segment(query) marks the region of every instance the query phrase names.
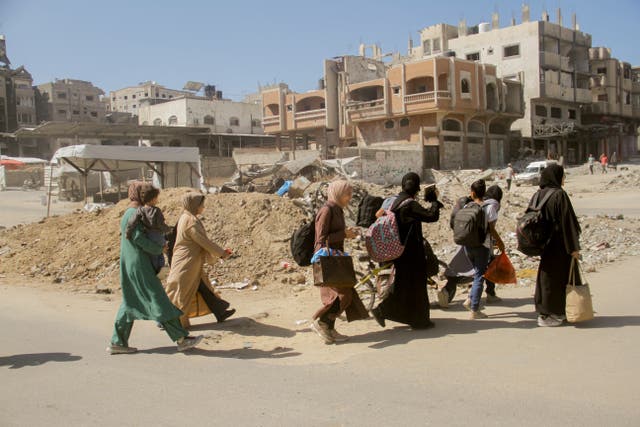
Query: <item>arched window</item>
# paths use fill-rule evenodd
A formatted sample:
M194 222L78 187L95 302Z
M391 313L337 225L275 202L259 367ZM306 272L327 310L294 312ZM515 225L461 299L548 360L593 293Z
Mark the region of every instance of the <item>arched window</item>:
M173 115L171 116L170 116L168 120L168 124L171 126L172 125L177 125L178 121L177 116Z
M394 121L392 120L387 120L384 125L386 129L393 129L394 127Z
M206 125L215 125L215 119L214 117L210 115L206 115L203 120L203 123Z
M181 142L178 140L174 140L176 139L172 140L171 140L169 144L170 147L179 147L181 146Z
M409 119L405 117L406 118L402 118L399 123L400 127L405 127L409 126Z
M155 120L154 118L153 125L156 126L161 126L162 124L162 120L160 118L156 118Z
M470 94L470 84L469 80L465 78L461 80L461 93L464 94Z
M443 130L448 131L460 132L462 131L462 127L459 121L451 119L445 119L442 126Z
M142 125L145 126L147 126L149 124L148 121L143 121Z
M231 117L229 120L229 125L232 126L240 126L240 122L238 118L236 117Z
M468 127L468 132L471 133L480 133L484 134L484 126L482 122L475 120L473 120L469 122Z

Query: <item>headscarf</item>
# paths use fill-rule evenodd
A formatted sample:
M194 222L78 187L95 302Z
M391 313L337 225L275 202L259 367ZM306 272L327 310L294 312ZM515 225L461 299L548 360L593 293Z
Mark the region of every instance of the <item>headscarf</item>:
M327 192L328 197L328 201L334 203L339 204L339 201L343 196L352 191L352 186L348 181L344 180L338 180L330 183Z
M136 208L142 206L141 188L146 184L142 181L135 181L130 184L128 191L128 197L130 201L129 206Z
M197 215L198 210L203 203L205 198L203 194L195 192L189 192L184 195L182 200L183 208L187 211L194 215Z
M562 180L564 176L564 168L557 164L551 164L542 171L539 185L541 189L548 188L556 188L560 189L562 186Z
M402 191L413 197L420 191L420 176L414 172L410 172L403 176L402 181Z

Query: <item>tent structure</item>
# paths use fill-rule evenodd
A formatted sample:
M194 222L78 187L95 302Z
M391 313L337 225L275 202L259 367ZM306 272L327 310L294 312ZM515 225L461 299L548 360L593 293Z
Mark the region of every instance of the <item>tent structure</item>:
M115 177L115 172L139 169L145 166L154 171L154 183L162 188L185 186L199 188L203 188L199 149L191 147L146 147L124 146L80 145L76 145L61 148L56 151L51 162L58 165L68 164L84 177L84 190L86 199L86 182L89 171L110 172Z

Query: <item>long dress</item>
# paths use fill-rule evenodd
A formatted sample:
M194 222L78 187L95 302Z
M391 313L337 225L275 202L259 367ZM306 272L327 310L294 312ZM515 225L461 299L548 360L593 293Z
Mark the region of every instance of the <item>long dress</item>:
M406 243L404 252L394 263L396 274L392 293L376 309L385 319L409 325L413 328L417 329L431 326L429 302L427 290L427 266L423 241L422 222L435 222L439 220L440 207L438 203L432 203L430 208L425 209L416 201L412 201L399 208L400 204L410 196L401 192L392 207L398 219L400 238Z
M565 315L566 297L566 288L569 278L570 268L572 260L571 253L580 250L579 238L581 230L570 200L566 192L558 188L546 188L541 190L540 198L544 197L546 191L555 191L556 193L551 196L543 208L543 215L551 221L555 226L552 232L551 239L542 254L537 276L536 287L534 298L537 312L542 315ZM576 284L582 284L579 275L576 271Z
M179 325L177 320L183 313L171 303L154 269L149 255L162 255L162 246L150 240L146 237L140 223L135 229L130 239L126 238L126 228L129 220L136 212L136 208L128 208L123 216L120 224L121 228L120 279L122 291L122 302L116 317L114 335L112 339L113 344L128 346L128 340L134 320L152 320L164 324L171 324L165 328L174 341L188 334Z

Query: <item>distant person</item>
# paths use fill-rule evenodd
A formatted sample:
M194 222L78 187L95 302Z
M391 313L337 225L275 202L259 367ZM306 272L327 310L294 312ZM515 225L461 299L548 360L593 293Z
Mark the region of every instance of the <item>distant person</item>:
M396 270L393 291L382 303L372 310L372 314L381 327L385 327L385 319L408 325L413 329L426 329L434 326L430 319L430 305L427 291L428 267L426 257L422 223L438 221L442 204L437 201L437 192L435 188L424 196L431 202L429 208L424 208L415 198L420 190L420 177L415 173L407 173L402 180L402 190L392 204L391 209L395 214L398 221L398 227L401 241L406 242L404 251L401 256L393 261Z
M171 232L172 228L165 223L165 219L163 213L157 206L160 190L152 186L144 186L141 192L141 198L143 205L137 209L135 215L131 216L126 231L126 238L130 239L138 224L142 224L146 237L163 247L166 243L165 234ZM165 264L165 259L163 254L152 256L151 260L155 270L159 272Z
M542 253L536 282L536 287L534 300L538 317L538 325L544 327L560 326L565 319L566 291L572 258L578 260L580 256L580 238L581 228L568 195L562 188L565 180L564 167L557 165L549 165L541 174L540 188L538 199L543 198L549 191L554 192L543 206L543 216L553 224L550 240ZM576 284L581 284L579 275L576 276Z
M176 241L173 249L171 267L167 278L166 291L169 298L177 308L181 310L183 314L180 318L181 325L187 329L190 325L189 316L193 306L197 301L198 288L204 275L203 270L205 262L212 263L219 259L227 259L231 255L230 251L226 251L208 238L204 226L198 217L205 211L205 195L194 191L185 194L182 199L183 211L176 227Z
M185 351L198 345L202 341L202 336L190 337L179 321L182 312L172 304L164 290L151 262L150 256L157 256L162 254L164 247L146 237L142 225L138 224L130 239L126 239L126 230L130 219L142 205L141 193L148 190L151 185L140 182L134 182L129 188L129 195L130 203L123 216L120 224L121 234L120 269L120 279L122 291L122 302L116 316L113 334L110 345L107 350L110 354L128 354L138 352L136 348L129 346L129 338L135 320L153 320L161 324L166 332L173 341L177 343L178 351Z
M507 184L507 190L510 191L513 177L514 177L514 170L511 163L509 163L505 171L505 175Z
M604 153L601 154L599 161L600 159L601 169L601 173L604 174L608 173L607 170L608 162L608 158L606 154Z
M344 251L344 240L356 238L356 231L346 227L343 209L347 207L352 199L353 191L351 185L346 180L338 180L330 183L328 190L328 200L316 215L314 251L317 251L328 246L332 249ZM312 328L321 338L327 344L346 341L348 337L337 332L335 325L336 320L342 312L346 312L348 322L369 318L368 312L354 288L337 288L326 286L321 286L320 291L322 306L313 316Z
M614 151L610 158L609 162L614 169L615 170L617 170L617 162L618 164L617 152Z
M592 175L594 174L594 170L595 158L593 155L594 154L589 154L588 161L588 165L591 176Z
M494 218L493 228L495 229L501 205L501 201L503 197L503 190L497 185L492 185L487 190L485 194L483 207L485 208L485 215L488 221ZM502 302L502 300L496 293L496 288L495 283L485 279L486 285L486 303L489 304ZM494 249L497 242L490 232L485 242L485 247L488 247L490 252L489 259L489 264L495 257Z

